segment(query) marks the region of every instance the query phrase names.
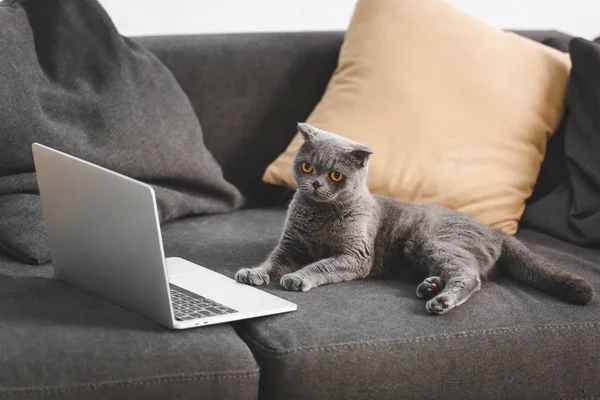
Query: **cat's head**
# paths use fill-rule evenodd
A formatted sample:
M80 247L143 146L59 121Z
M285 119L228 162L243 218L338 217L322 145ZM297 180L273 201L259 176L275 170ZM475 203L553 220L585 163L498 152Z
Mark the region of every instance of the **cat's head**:
M298 129L303 136L304 142L295 155L293 163L293 175L299 191L311 199L318 202L327 202L342 201L353 198L359 193L363 193L368 189L366 184L369 156L374 153L369 147L329 132L324 131L305 123L298 123Z

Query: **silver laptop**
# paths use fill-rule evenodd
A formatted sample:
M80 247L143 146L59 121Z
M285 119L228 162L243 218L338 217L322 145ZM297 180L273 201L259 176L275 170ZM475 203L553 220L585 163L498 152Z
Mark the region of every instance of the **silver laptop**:
M184 329L292 311L298 307L292 303L177 257L165 259L154 191L151 186L39 144L32 146L46 228L56 277L173 329Z

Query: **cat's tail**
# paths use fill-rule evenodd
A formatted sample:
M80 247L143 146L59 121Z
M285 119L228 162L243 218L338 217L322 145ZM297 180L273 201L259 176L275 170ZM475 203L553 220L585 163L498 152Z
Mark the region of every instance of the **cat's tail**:
M594 293L592 286L582 278L570 273L556 268L550 265L540 257L532 252L523 244L515 238L510 236L504 236L504 239L500 261L501 268L509 274L510 276L519 281L555 295L572 303L583 305L588 303L593 299Z

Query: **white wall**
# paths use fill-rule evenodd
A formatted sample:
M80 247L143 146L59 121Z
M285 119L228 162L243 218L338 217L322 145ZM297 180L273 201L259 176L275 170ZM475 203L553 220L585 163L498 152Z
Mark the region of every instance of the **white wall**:
M100 0L111 16L122 34L133 36L140 35L239 32L319 30L344 30L352 14L355 0L159 0ZM505 28L544 29L557 29L574 35L592 38L600 35L600 0L449 0L461 9L498 27Z

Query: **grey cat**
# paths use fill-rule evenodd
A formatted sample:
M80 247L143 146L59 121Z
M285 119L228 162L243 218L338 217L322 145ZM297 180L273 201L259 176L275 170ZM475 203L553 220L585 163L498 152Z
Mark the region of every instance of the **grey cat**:
M386 276L424 278L415 293L420 298L427 299L426 309L430 314L442 315L466 301L495 270L504 270L513 278L577 304L588 304L594 296L592 287L582 278L550 266L541 258L530 251L516 238L491 229L486 225L462 213L438 206L409 203L370 194L366 183L369 157L374 152L366 146L300 122L298 128L305 140L293 160L293 174L298 188L290 205L283 233L277 246L263 263L257 267L240 269L234 277L239 282L254 285L263 285L278 280L285 289L295 291L306 291L321 285L364 278Z

